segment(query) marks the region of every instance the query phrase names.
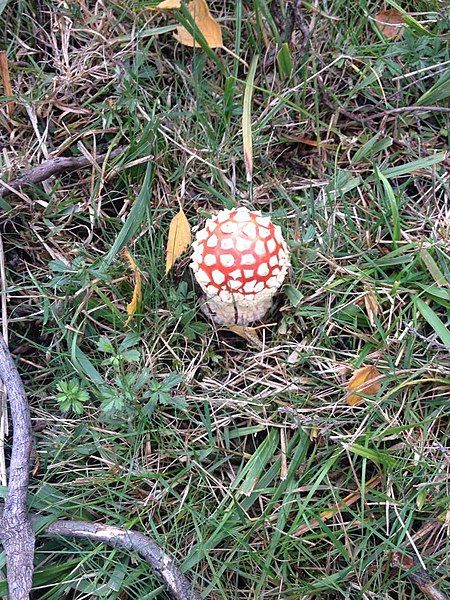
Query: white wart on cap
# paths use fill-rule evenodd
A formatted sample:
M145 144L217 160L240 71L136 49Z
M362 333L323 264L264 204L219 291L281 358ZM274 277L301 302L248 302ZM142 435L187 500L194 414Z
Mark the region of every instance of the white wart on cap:
M206 296L206 311L216 323L247 325L254 321L261 320L269 310L273 296L283 282L290 264L288 249L279 226L273 224L269 217L262 216L260 212L253 212L242 207L237 209L223 210L207 221L205 227L197 233L196 238L192 245L194 251L191 265L196 279Z

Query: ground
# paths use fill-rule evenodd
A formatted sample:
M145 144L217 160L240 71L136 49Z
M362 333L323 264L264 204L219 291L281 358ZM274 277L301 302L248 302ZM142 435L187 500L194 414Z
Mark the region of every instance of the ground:
M449 388L450 228L449 179L449 14L445 1L402 2L403 36L387 39L373 18L381 9L398 9L394 2L299 2L256 0L209 3L229 50L185 47L174 40L173 29L188 13L154 12L133 1L0 1L2 48L6 51L14 96L0 98L1 179L11 181L24 169L55 156L88 156L92 167L61 175L2 199L2 262L6 269L8 339L27 388L36 436L30 499L33 509L50 518L78 518L132 528L148 533L175 558L203 596L214 599L380 599L425 598L408 569L395 566L395 557L414 559L414 569L425 567L440 592L450 594L448 571L450 512ZM169 225L181 203L193 229L220 208L242 205L264 212L281 226L291 249L292 270L265 324L258 327L259 343L214 326L203 318L186 253L166 276L165 249ZM94 543L37 538L35 598L169 598L161 581L132 556ZM243 158L242 115L247 66L259 54L251 107L254 171L252 188L247 181ZM372 366L379 375L380 389L351 406L346 399L346 383L361 366ZM123 254L126 245L143 275L143 296L136 314L127 322L126 308L133 294L133 274ZM116 157L99 166L96 156L124 147Z

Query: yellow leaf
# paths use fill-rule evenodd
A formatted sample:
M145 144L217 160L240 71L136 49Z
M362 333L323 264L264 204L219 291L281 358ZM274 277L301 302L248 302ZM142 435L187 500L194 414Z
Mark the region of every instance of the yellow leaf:
M151 10L161 10L180 9L181 7L181 1L179 0L164 0L155 6L153 6L147 7Z
M352 406L358 404L363 401L361 394L368 395L372 395L378 392L381 386L379 380L381 376L375 367L371 365L367 366L364 366L356 370L350 379L347 383L348 393L347 391L346 399L347 403Z
M197 26L200 30L210 48L222 48L223 46L221 27L210 14L206 0L192 0L187 7L193 18ZM188 31L185 27L179 26L173 36L182 44L191 47L200 47L200 45Z
M384 37L390 40L399 39L403 34L404 20L402 14L394 8L389 10L381 11L375 15L375 21Z
M131 320L137 310L141 300L142 296L142 278L141 273L134 259L129 252L128 248L124 248L123 254L130 267L133 272L134 280L134 286L132 298L126 309L128 317L125 323L127 325Z
M181 208L177 215L172 219L169 230L166 252L166 275L173 266L175 262L189 246L191 242L191 231L189 223L184 212Z
M230 324L225 327L230 331L241 337L259 348L262 348L262 343L259 337L257 332L257 328L238 325L234 325Z
M309 437L311 441L316 440L319 436L319 432L318 428L314 426L314 427L311 428L309 432Z

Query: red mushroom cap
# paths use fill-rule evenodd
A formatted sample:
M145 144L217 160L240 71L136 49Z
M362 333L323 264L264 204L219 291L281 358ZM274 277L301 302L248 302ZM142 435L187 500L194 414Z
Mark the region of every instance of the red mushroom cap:
M262 295L266 297L269 291L270 297L282 283L289 265L288 251L279 226L274 225L268 217L264 217L258 212L252 212L242 207L237 209L223 210L207 222L205 228L198 232L193 245L194 250L192 266L195 272L197 280L208 297L217 296L224 302L255 299Z

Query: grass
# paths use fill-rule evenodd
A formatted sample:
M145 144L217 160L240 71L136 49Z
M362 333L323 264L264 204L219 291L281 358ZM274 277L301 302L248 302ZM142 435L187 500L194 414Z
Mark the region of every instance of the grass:
M146 11L141 4L8 1L2 12L2 46L9 58L16 110L11 121L1 108L1 170L5 179L53 154L70 156L127 146L112 165L68 174L9 199L1 221L8 287L9 338L28 390L36 436L36 452L31 491L32 506L44 516L79 518L139 529L151 535L178 560L205 598L368 599L425 598L406 573L391 566L392 552L404 553L426 566L441 592L450 594L448 574L450 361L448 351L450 292L449 242L448 111L385 112L399 107L448 106L448 9L443 2L402 2L408 25L401 40L386 40L373 21L379 2L303 4L303 19L293 19L292 2L209 2L223 29L225 45L248 64L258 54L252 100L253 183L247 182L242 141L242 114L247 68L227 53L180 47L171 36L175 17ZM202 320L186 256L166 277L164 250L169 223L178 209L179 198L193 227L212 211L240 203L270 214L283 227L292 251L292 274L255 346ZM167 598L167 593L150 571L127 554L92 544L39 538L36 557L35 598ZM345 403L345 383L356 368L371 363L383 375L380 392L352 408ZM141 312L126 326L126 306L132 295L132 274L119 251L127 245L144 276ZM63 413L58 403L62 381L83 390L83 414Z

